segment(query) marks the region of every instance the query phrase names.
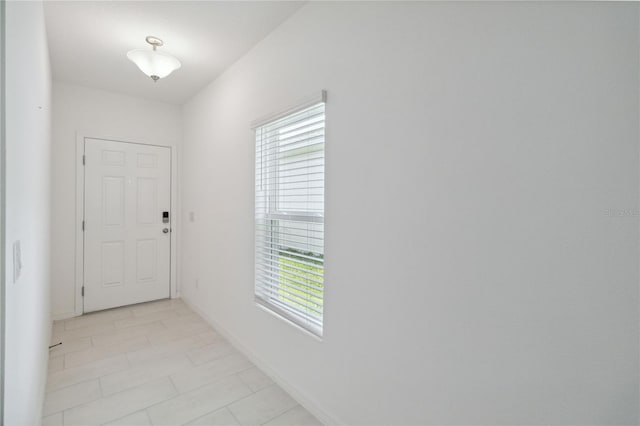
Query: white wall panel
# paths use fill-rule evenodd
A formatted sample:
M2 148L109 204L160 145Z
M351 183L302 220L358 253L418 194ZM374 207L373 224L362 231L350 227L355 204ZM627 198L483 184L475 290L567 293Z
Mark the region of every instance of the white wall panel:
M611 215L610 210L638 212L638 54L638 4L567 2L563 3L311 2L184 106L183 218L195 211L195 221L184 220L181 281L184 295L324 418L347 424L636 424L638 420L638 214ZM324 341L320 342L258 308L253 301L254 138L249 123L287 107L322 88L327 90Z
M76 208L75 204L76 176L76 133L89 137L109 138L174 147L178 148L182 138L181 115L179 106L132 97L121 94L54 81L53 88L53 116L52 211L52 235L56 249L52 253L52 312L55 319L75 316L75 264ZM115 166L124 164L124 156L115 152L102 159ZM150 156L137 157L138 167L147 168L155 164Z
M4 425L40 425L48 361L48 350L51 328L50 303L50 210L51 114L51 77L42 2L10 2L6 4L6 83L6 164L6 264L6 308L4 414ZM22 270L19 278L14 282L12 245L20 240L22 263Z

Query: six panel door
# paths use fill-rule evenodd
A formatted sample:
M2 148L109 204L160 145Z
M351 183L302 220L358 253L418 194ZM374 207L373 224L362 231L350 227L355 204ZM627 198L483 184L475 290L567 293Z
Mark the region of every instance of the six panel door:
M171 216L170 205L171 165L170 148L164 147L86 138L85 143L85 173L84 292L84 313L170 297L170 272Z

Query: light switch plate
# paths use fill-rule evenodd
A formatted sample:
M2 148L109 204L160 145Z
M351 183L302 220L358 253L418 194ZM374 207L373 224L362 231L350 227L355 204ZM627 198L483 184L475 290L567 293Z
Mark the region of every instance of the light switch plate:
M19 239L13 243L13 265L14 271L13 278L13 282L16 283L20 277L22 268L21 249L21 244Z

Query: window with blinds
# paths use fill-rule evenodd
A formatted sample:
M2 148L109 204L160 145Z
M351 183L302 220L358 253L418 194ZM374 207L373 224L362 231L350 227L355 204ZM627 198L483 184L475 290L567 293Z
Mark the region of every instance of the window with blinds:
M324 155L325 133L325 104L323 100L255 127L256 135L255 244L255 292L256 302L318 336L322 336L324 272Z

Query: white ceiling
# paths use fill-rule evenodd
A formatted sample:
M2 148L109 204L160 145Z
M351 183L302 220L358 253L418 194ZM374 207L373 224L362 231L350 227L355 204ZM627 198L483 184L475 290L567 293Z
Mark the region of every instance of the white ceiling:
M278 1L46 1L45 6L46 23L54 79L172 103L182 104L220 74L302 6L305 2ZM148 47L144 39L150 34L165 40L161 49L174 55L182 62L182 68L155 83L126 58L128 50Z

